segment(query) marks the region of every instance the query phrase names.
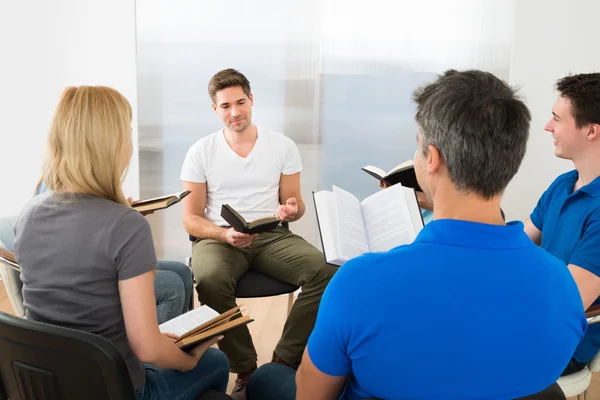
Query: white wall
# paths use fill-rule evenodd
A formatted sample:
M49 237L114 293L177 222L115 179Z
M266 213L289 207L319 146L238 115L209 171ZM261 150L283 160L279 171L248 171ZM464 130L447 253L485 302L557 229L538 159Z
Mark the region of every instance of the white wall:
M600 0L573 0L568 3L562 0L552 0L540 1L526 0L517 2L516 9L514 39L509 82L514 85L519 85L532 113L532 127L526 156L519 172L508 187L503 200L503 207L509 219L525 220L533 209L542 193L558 175L573 168L571 162L559 159L554 156L554 147L549 133L542 128L551 116L551 108L557 97L554 87L555 81L568 73L600 72L600 52L598 48L598 39L600 35L596 17L600 15Z
M125 194L139 198L139 174L137 148L137 118L135 0L35 0L31 1L0 1L0 121L0 216L17 215L22 206L32 195L35 184L41 173L41 163L48 128L56 105L63 88L72 85L107 85L119 90L129 101L134 111L133 131L134 153L124 187Z

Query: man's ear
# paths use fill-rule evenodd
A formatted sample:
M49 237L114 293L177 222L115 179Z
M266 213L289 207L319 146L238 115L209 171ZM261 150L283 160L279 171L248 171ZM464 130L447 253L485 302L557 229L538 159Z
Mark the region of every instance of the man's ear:
M249 99L252 107L254 104L253 96L251 92L248 96Z
M217 106L213 103L212 106L214 112L216 113Z
M442 160L441 155L439 151L435 146L430 144L428 147L428 152L426 157L427 163L427 169L430 174L437 172L441 167L443 163Z
M600 125L598 124L590 124L589 129L587 135L587 139L590 140L594 140L600 137Z

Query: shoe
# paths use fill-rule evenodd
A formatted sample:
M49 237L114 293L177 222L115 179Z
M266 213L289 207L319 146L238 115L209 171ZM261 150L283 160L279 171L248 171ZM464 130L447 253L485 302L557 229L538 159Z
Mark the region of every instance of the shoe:
M248 383L249 378L251 375L257 368L253 367L250 371L238 374L235 383L235 385L230 395L233 400L246 400L246 387Z

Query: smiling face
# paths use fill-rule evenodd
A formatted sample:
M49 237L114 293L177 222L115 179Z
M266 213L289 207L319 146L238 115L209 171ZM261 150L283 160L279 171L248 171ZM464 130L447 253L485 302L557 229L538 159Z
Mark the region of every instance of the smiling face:
M252 94L247 95L241 86L235 86L223 89L216 92L213 107L213 109L223 122L226 127L232 131L240 133L245 131L252 123L251 119L252 115L253 98Z
M587 133L589 130L589 125L584 125L578 128L572 110L572 101L567 97L563 96L559 96L552 109L552 116L543 129L551 133L554 140L555 150L555 155L558 157L571 160L577 159L585 150L587 146Z

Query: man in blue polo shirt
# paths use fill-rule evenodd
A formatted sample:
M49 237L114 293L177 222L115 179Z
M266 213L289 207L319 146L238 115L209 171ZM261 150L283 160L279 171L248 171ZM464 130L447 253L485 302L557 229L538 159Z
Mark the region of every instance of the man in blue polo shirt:
M415 157L415 167L419 183L434 204L434 220L425 227L412 244L398 247L387 252L366 254L346 263L331 281L322 298L315 326L296 377L298 400L342 399L350 400L374 397L384 399L501 399L518 398L542 391L555 382L569 361L587 326L577 286L564 264L531 242L519 221L505 224L499 212L501 194L518 169L525 152L530 120L529 110L509 86L491 74L479 71L448 71L431 84L415 92L419 149Z
M552 110L552 117L544 129L553 135L556 156L573 161L575 169L558 177L541 197L525 226L525 231L534 242L567 264L578 286L585 309L599 302L600 290L600 73L592 73L564 77L557 82L557 89L560 94ZM593 358L600 348L600 324L594 324L589 327L585 336L577 348L564 374L572 373L582 369Z

